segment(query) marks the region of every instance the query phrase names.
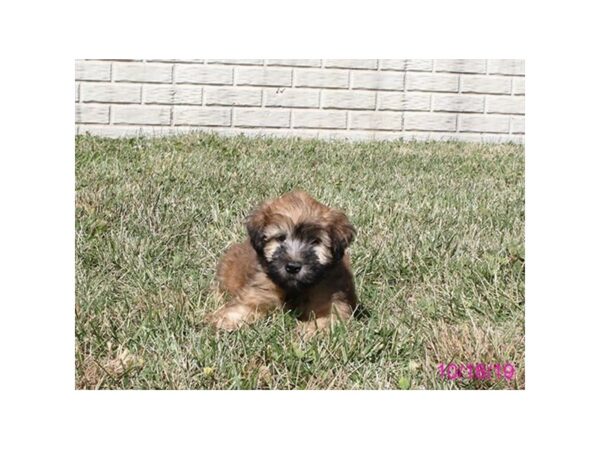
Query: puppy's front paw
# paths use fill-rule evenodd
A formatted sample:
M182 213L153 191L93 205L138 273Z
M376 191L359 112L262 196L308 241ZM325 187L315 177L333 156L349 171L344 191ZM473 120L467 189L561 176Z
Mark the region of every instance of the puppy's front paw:
M246 309L241 304L236 306L225 306L213 313L208 319L208 323L219 329L227 331L233 331L238 329L244 325L248 316Z
M331 321L325 318L298 323L297 330L300 337L304 339L310 339L319 333L325 333L329 331L331 326Z

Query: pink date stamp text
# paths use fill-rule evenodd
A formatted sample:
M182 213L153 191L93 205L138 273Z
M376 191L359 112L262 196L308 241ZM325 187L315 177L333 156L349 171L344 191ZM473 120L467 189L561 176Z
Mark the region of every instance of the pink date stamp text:
M477 363L471 363L465 364L457 363L443 364L438 364L438 371L442 379L450 380L465 379L490 380L501 380L510 381L516 376L516 368L510 363L497 363L493 364Z

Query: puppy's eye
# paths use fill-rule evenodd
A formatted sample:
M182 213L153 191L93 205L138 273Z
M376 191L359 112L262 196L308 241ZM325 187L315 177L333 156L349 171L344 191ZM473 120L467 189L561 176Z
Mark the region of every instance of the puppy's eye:
M284 242L286 239L286 235L280 235L276 237L276 241L280 242Z
M319 245L321 242L322 241L318 238L314 239L311 243L313 245Z

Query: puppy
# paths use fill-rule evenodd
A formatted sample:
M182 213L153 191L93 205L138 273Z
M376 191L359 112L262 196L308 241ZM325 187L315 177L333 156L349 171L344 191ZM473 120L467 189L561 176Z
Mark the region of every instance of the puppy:
M212 324L221 329L234 330L245 324L251 323L277 309L292 310L303 323L300 327L305 331L312 332L327 327L335 320L349 318L356 307L357 301L347 248L354 239L356 232L343 212L323 205L304 192L297 191L264 203L254 210L247 219L246 226L249 237L245 242L231 246L222 257L217 268L217 277L220 289L232 299L209 317Z

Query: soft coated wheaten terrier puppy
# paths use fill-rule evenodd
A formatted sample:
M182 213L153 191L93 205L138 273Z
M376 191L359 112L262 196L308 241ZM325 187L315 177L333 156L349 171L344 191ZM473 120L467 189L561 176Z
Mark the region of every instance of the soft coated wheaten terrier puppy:
M304 192L293 192L262 204L251 213L246 222L249 238L243 243L231 245L220 261L216 272L220 289L228 294L231 300L210 316L210 321L219 328L229 330L235 329L246 323L250 323L276 309L293 310L303 322L302 328L308 331L326 327L334 320L350 318L355 308L357 301L347 248L355 236L355 230L343 212L323 205Z

